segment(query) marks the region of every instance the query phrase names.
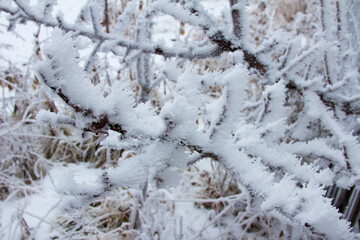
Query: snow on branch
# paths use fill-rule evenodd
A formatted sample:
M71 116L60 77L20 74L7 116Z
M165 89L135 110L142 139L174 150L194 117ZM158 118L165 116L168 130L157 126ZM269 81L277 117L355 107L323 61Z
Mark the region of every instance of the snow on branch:
M307 37L304 41L299 37L290 42L280 41L284 34L290 39L292 32L279 34L275 31L276 47L268 45L259 47L269 48L254 55L243 42L247 31L241 31L245 21L239 19L244 6L233 1L231 9L233 24L231 31L216 21L197 1L149 1L145 10L136 18L136 38L121 35L121 23L117 23L118 30L105 32L100 23L99 6L91 3L87 8L90 15L90 26L66 23L60 16L55 19L30 7L24 1L14 0L15 7L0 3L0 10L20 18L54 28L53 34L42 50L45 59L36 65L36 77L64 102L73 111L74 118L42 111L38 115L38 120L41 124L70 125L84 132L103 134L104 140L100 143L112 149L134 151L134 156L119 162L118 166L105 170L99 179L98 186L92 188L77 186L70 176L71 189L66 189L66 185L62 191L66 195L83 197L82 205L118 187L131 187L152 182L158 187L173 186L180 177L178 173L200 160L208 157L222 165L249 193L253 208L296 226L318 237L331 239L351 239L349 224L325 196L326 187L336 184L348 188L359 182L360 167L358 157L360 155L359 141L353 129L360 131L357 112L360 89L356 87L358 80L357 63L338 50L342 45L355 48L357 45L335 35L315 34ZM129 60L125 68L136 62L136 83L138 87L138 102L134 92L126 83L120 81L110 84L107 92L101 85L92 84L89 76L89 68L98 52L108 51ZM210 41L180 46L168 47L163 42L152 42L152 20L160 12L174 17L176 20L199 27ZM80 67L75 40L83 35L95 44L84 67ZM193 60L218 57L227 52L230 63L222 69L201 69ZM164 103L155 107L151 104L150 91L157 88L166 91L168 89L164 81L167 77L173 84L169 88L173 94ZM150 54L164 56L165 66L162 75L153 81ZM329 27L332 18L321 19L324 13L337 13L328 7L322 9L320 19ZM127 17L135 9L134 3L126 10ZM177 66L176 57L185 59ZM50 12L52 2L44 12ZM249 93L255 92L252 101ZM127 49L125 51L118 51L118 47ZM217 93L211 96L208 92L215 91ZM251 82L255 87L250 89Z
M225 32L220 28L213 27L213 24L209 24L209 17L204 21L195 21L195 25L200 25L207 34L210 40L214 43L206 46L192 46L189 48L171 48L163 46L161 43L142 43L125 39L117 35L106 33L99 28L99 21L95 18L96 11L94 11L95 6L91 5L90 9L93 25L93 29L89 29L69 24L59 17L56 19L45 17L35 13L32 8L29 7L24 3L19 0L14 1L18 7L18 9L12 9L5 5L0 5L0 10L11 14L12 15L19 15L21 18L30 20L48 27L57 27L67 32L74 32L78 35L84 36L90 38L92 41L103 42L107 41L113 45L124 47L130 50L140 50L144 53L154 54L164 56L165 58L176 57L190 59L199 59L218 56L222 53L227 52L243 51L244 55L244 60L248 63L250 67L255 69L264 74L266 71L266 66L259 60L257 56L240 46L235 37L231 37L225 36ZM155 2L154 9L158 8L170 15L173 14L183 21L190 15L186 15L186 10L176 11L171 10L174 6L169 7L168 4L173 5L172 3L166 3L165 5ZM200 11L199 10L197 5L191 9L194 12ZM195 17L194 19L199 19Z
M59 114L43 110L41 110L37 115L37 121L40 125L45 126L45 125L58 126L70 126L75 127L76 125L76 123L74 119L68 116L62 116Z
M76 53L70 33L64 35L57 29L44 51L48 59L37 66L38 75L40 79L73 109L76 119L76 126L82 130L98 133L107 133L112 130L118 133L118 137L109 142L115 145L124 146L133 144L139 155L121 163L117 168L108 170L108 176L111 186L130 186L156 178L160 185L165 181L173 182L176 178L172 169L177 168L183 169L196 158L212 158L218 161L244 186L256 196L258 208L297 224L323 237L325 233L334 238L348 236L348 228L346 220L339 220L340 214L331 205L329 200L324 198L323 186L331 185L334 177L329 169L319 169L313 164L301 164L300 158L277 147L277 142L269 143L265 139L277 139L284 135L286 131L271 131L272 127L280 127L272 122L281 122L285 115L284 105L285 91L284 83L280 82L268 88L263 94L267 96L266 109L262 112L263 118L255 125L245 122L241 109L246 97L246 90L243 82L248 78L248 72L242 68L234 67L226 71L222 80L225 85L223 96L216 101L221 102L216 110L220 115L212 119L210 134L200 132L196 123L198 108L203 100L200 94L201 83L193 96L187 90L192 79L197 79L195 70L178 79L179 92L172 101L165 104L157 117L144 103L135 107L131 100L131 96L122 91L114 91L106 98L97 86L92 86L85 73L76 62ZM90 194L87 201L100 194ZM317 208L322 210L313 215ZM44 119L43 113L38 117ZM189 96L194 97L190 102ZM44 120L51 122L57 120ZM330 225L332 230L327 230Z

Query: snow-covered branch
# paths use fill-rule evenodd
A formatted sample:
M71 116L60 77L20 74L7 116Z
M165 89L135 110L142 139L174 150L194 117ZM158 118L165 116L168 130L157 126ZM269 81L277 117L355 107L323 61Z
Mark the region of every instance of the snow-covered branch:
M140 198L145 205L154 200L146 195L146 186L161 188L177 185L183 171L205 159L210 159L223 167L242 189L248 200L244 211L264 214L301 229L308 234L325 239L347 239L353 237L349 224L341 215L326 196L326 189L334 185L344 188L351 188L360 182L359 103L360 98L359 71L358 54L349 53L359 51L359 34L352 39L347 38L352 31L360 32L351 3L321 1L304 9L300 3L298 11L289 19L286 14L278 19L268 12L271 5L263 2L258 7L248 8L245 1L230 1L222 20L216 19L199 1L176 1L164 0L130 3L122 9L122 15L111 26L108 2L104 6L106 19L102 23L101 5L91 1L84 7L78 23L69 24L60 16L52 16L53 3L49 0L39 11L21 0L0 4L0 10L7 13L15 22L24 20L53 28L52 37L41 47L42 59L35 67L37 79L55 96L71 110L70 115L41 110L36 117L40 124L67 126L78 129L84 139L87 132L102 136L98 141L106 149L132 152L131 156L121 158L114 167L102 170L96 186L80 185L70 176L58 190L69 198L70 205L80 198L75 207L89 203L117 189L142 186L144 193ZM183 32L178 34L171 44L156 40L156 19L165 15L177 23L186 24L201 35L181 41ZM116 73L110 76L111 67L106 67L106 83L101 84L91 78L92 71L96 72L96 59L104 53L120 60ZM194 239L200 236L211 226L234 208L229 199L220 196L218 202L228 201L212 220L194 235ZM254 18L260 23L272 22L262 31L264 42L254 32ZM89 55L83 60L79 51L84 36L90 44ZM151 215L144 210L137 218L132 215L132 227ZM235 220L252 222L251 217L246 220L243 214L236 215ZM130 32L127 25L134 27ZM343 48L352 49L348 53ZM276 24L271 21L284 21ZM160 61L155 55L163 57Z

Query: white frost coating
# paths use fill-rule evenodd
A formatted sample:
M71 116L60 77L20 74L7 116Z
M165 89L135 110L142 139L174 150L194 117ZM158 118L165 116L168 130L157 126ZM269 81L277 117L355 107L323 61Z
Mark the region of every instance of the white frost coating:
M135 156L131 158L119 163L119 166L115 168L111 168L107 170L108 176L110 180L110 182L116 186L129 187L137 187L142 183L146 182L148 178L149 173L148 170L143 165L141 161L141 157L137 156Z
M104 99L99 88L92 86L91 82L79 66L76 60L78 54L74 48L75 44L69 33L64 35L61 30L54 30L52 36L51 40L44 48L44 54L50 59L37 65L36 69L40 74L40 78L47 84L57 89L57 93L60 88L63 93L71 97L71 103L80 107L93 110L95 114L100 114L103 106L104 106Z
M296 57L290 61L284 69L279 73L278 73L280 76L289 72L294 68L299 65L300 62L309 57L313 54L318 54L318 52L321 52L328 47L331 47L329 44L323 41L319 41L319 42L315 44L305 51L299 56Z
M165 130L165 126L163 121L162 120L159 116L155 114L155 110L154 109L151 105L152 104L148 102L146 103L142 103L137 106L134 110L134 112L136 119L136 124L129 122L129 126L133 125L136 126L135 129L146 134L151 135L158 136Z
M281 131L277 133L276 128L280 125L285 125L286 110L283 106L285 97L284 92L284 85L282 81L267 90L264 95L271 96L265 119L261 119L262 128L257 128L251 124L247 125L244 121L240 121L241 115L240 111L246 95L240 93L245 92L245 86L241 83L242 74L246 79L246 72L237 72L236 70L226 75L224 95L218 99L218 103L212 105L213 118L213 122L219 122L215 136L216 141L204 148L217 153L223 163L240 181L264 199L261 206L265 210L279 209L292 216L302 224L314 224L315 230L323 227L319 221L313 220L311 215L308 219L302 215L298 215L298 210L304 207L308 208L314 204L313 198L322 199L323 191L319 191L317 185L312 185L313 182L328 185L332 184L333 176L331 171L327 170L318 171L317 167L306 164L300 164L301 160L294 154L281 150L276 146L277 142L269 143L263 137L264 132L267 139L273 138L277 139L285 133L285 128L280 127ZM190 116L183 114L180 118L175 116L175 108L182 112L189 110L188 103L178 95L171 104L165 105L162 114L169 114L175 123L187 123L191 126ZM329 202L320 202L315 204L323 204L322 208L327 209L327 213L333 219L339 219L339 214L336 209L332 208ZM283 177L278 181L277 176L268 169L267 165L284 170L290 174ZM340 221L344 231L331 236L339 237L348 236L348 227L345 221ZM185 128L175 134L187 139L196 139ZM241 151L233 146L233 142L228 140L236 128L235 136ZM306 184L303 189L297 186L298 179L302 179ZM222 114L226 116L222 122L217 114ZM249 158L247 154L257 156L257 158ZM206 145L208 141L201 140Z
M186 167L186 163L183 158L185 157L184 149L175 150L173 145L167 143L155 142L144 148L142 153L140 153L130 158L121 160L119 164L116 168L112 168L108 170L108 175L111 182L114 186L133 187L145 182L148 180L152 181L155 178L163 178L163 186L173 185L178 180L180 176L177 169L183 169Z
M36 68L39 76L45 83L55 90L59 95L63 94L70 105L80 108L82 110L90 110L92 115L96 116L107 115L110 121L124 125L129 130L157 136L164 130L164 125L161 119L155 115L154 110L150 103L140 104L134 109L134 97L132 93L126 90L127 88L123 83L117 82L112 86L110 95L103 97L103 93L99 85L93 86L89 78L76 61L77 55L73 40L70 33L64 35L60 30L54 30L52 40L48 43L44 49L44 53L49 57L49 60L39 63ZM77 114L77 126L85 128L87 123L89 124L88 120L81 115Z
M106 136L104 140L101 141L101 145L106 147L108 148L120 150L123 149L129 149L129 150L133 149L137 149L143 145L147 143L147 142L137 139L122 139L123 135L120 133L110 130L108 132L108 136Z
M272 187L271 191L269 195L266 199L261 205L262 209L265 210L269 210L273 209L277 207L283 207L285 206L286 211L289 212L294 212L297 210L295 209L299 207L299 202L295 201L289 201L289 197L288 195L287 194L291 193L290 198L294 198L295 199L297 198L296 183L290 176L284 176L280 181L280 182L272 185L271 188Z
M42 110L37 114L36 119L39 125L43 126L50 125L54 126L61 125L70 125L75 124L75 120L72 118L68 116L63 115L54 113L49 111L43 110Z
M333 176L331 171L327 170L319 171L316 167L306 163L301 164L301 159L295 155L289 152L278 149L277 145L266 142L261 136L264 130L260 129L255 129L252 125L247 125L243 123L242 127L237 129L236 135L239 140L235 143L242 149L246 149L249 154L256 155L262 158L263 161L270 166L279 167L299 178L305 181L314 181L319 182L326 185L331 185Z
M241 27L241 43L247 47L250 47L249 40L247 36L249 36L249 27L250 25L247 11L246 1L238 1L238 3L233 6L232 5L232 10L237 10L239 13L239 23Z
M193 41L191 36L182 43L183 36L178 36L172 47L166 47L164 42L153 42L150 38L143 44L132 41L132 18L139 20L137 2L131 2L122 13L114 31L108 34L100 27L101 15L94 7L96 3L90 1L78 25L58 25L62 30L76 33L63 34L60 30L55 30L52 39L42 51L48 59L37 65L38 76L74 110L75 119L42 110L37 117L39 123L55 125L67 124L75 126L83 131L101 133L105 139L101 144L106 148L131 151L133 157L119 160L119 166L108 170L109 186L102 174L96 186L81 186L71 174L57 187L75 206L81 206L86 199L76 202L76 198L67 195L92 197L101 195L113 187L130 187L147 182L155 182L161 187L176 183L179 170L186 169L186 163L193 163L202 158L213 158L223 165L249 193L241 192L255 202L254 209L268 215L277 214L281 219L332 239L348 238L349 229L345 221L340 220L336 209L332 208L329 199L324 198L324 187L334 183L342 187L350 187L359 180L360 168L358 158L360 151L357 134L360 130L357 119L359 95L357 55L350 52L357 52L359 34L357 17L344 13L347 7L359 4L340 3L341 24L351 24L337 29L336 5L326 1L325 34L321 30L321 23L313 22L314 30L291 28L297 24L307 25L307 12L298 12L294 23L286 23L290 31L264 31L265 42L260 42L254 57L264 61L267 73L259 73L241 51L222 53L222 47L213 34L221 33L236 47L238 43L230 28L230 11L227 12L227 20L218 24L218 20L206 12L198 1L184 1L184 5L166 0L161 0L142 5L151 17L143 17L136 27L141 32L151 31L148 27L160 11L186 23L186 34L191 24L205 27L204 41ZM79 66L77 49L87 46L78 44L78 34L99 47L93 50L94 58L101 57L104 52L116 55L122 60L120 73L121 81L129 77L124 72L133 73L130 66L145 53L150 57L153 52L164 57L161 61L154 59L154 72L159 71L158 79L149 85L156 97L166 98L164 105L155 110L150 103L137 103L131 88L117 81L106 86L106 98L102 84L94 86L86 72ZM42 6L29 12L37 22L50 26L59 24L52 19L41 15ZM251 15L247 15L245 1L233 7L241 11L240 24L251 25ZM249 53L254 52L246 45L251 29L243 25L243 48ZM192 61L198 57L210 55L222 54L217 59ZM167 88L157 89L158 84L164 80L171 81ZM271 6L269 2L262 11L265 18ZM160 94L162 90L172 89L165 97ZM170 61L163 67L158 67L163 61ZM175 54L181 54L185 61L178 59ZM261 19L270 24L274 19ZM109 75L110 80L116 79L114 73ZM25 1L19 1L28 10ZM260 11L257 6L250 11ZM304 31L300 37L297 30ZM355 31L346 31L348 26Z
M265 107L266 115L264 112L264 117L259 118L262 122L262 126L264 126L272 133L268 140L271 142L273 142L279 139L283 136L286 129L285 126L287 115L288 109L284 106L284 102L286 97L285 95L286 89L283 81L278 81L280 82L274 84L266 89L262 95L267 99L264 99L265 103ZM274 122L280 123L272 126Z
M177 19L184 22L191 22L192 25L198 26L202 25L203 26L208 26L210 23L205 20L207 19L200 17L198 17L185 10L181 7L174 3L170 2L167 0L160 0L155 2L150 6L155 10L159 10L171 15Z
M326 229L326 235L333 239L352 239L352 235L348 231L350 227L348 222L343 219L339 219L341 216L333 206L331 206L331 199L323 198L318 197L320 194L324 194L323 190L319 188L317 190L314 185L310 192L310 189L304 189L304 195L312 201L308 204L304 205L302 211L298 213L297 218L303 224L310 224L319 229ZM337 225L332 223L337 222Z
M187 167L186 162L187 164L186 158L187 160L188 156L185 152L186 149L180 147L176 149L173 149L173 151L168 159L166 163L169 166L167 167L162 166L163 170L159 173L159 177L164 180L161 184L161 187L163 187L167 188L176 186L181 178L183 172Z
M354 172L358 175L360 174L360 162L358 161L358 157L360 154L360 148L356 139L351 133L346 133L341 127L331 114L326 108L320 101L318 96L313 93L309 93L305 94L308 111L310 116L320 118L324 122L326 127L334 133L338 139L340 145L343 149L345 147L347 151L347 155L348 159L346 160Z
M102 186L98 185L90 185L76 182L73 172L69 170L63 177L56 187L56 191L63 194L69 195L73 195L78 196L76 195L91 194L97 194L101 192L102 190Z
M178 96L172 101L165 104L162 109L160 116L164 119L169 119L169 121L173 122L174 126L169 135L180 138L185 138L189 137L194 138L201 135L197 132L197 124L196 126L197 115L199 111L189 103L187 99L182 96ZM179 111L182 114L178 114Z
M323 198L324 191L317 186L310 183L303 188L298 188L293 180L291 176L286 176L278 182L274 181L274 175L268 172L266 168L262 165L260 160L254 159L250 159L243 153L232 148L230 143L219 146L215 146L225 160L225 164L232 172L236 173L236 177L265 199L262 206L266 210L281 208L303 225L310 224L315 227L314 231L324 229L332 225L336 229L326 233L333 239L346 239L351 238L348 222L344 220L339 220L340 214L335 208L331 206L331 201ZM298 211L299 208L303 211Z
M338 164L342 167L346 167L346 163L342 151L333 148L327 145L325 141L322 139L316 139L306 142L295 142L286 144L282 142L279 146L282 150L303 155L307 155L312 154L316 156L323 156L329 159L330 159Z
M223 96L207 106L211 113L213 124L219 122L215 136L216 141L204 148L217 153L223 163L240 181L263 198L262 208L269 211L280 208L288 214L294 215L298 222L307 221L297 214L299 208L313 204L312 198L305 197L304 203L301 198L307 191L321 199L323 192L318 191L311 185L306 185L303 191L297 185L297 179L301 179L306 182L316 182L331 185L333 177L331 171L326 170L320 171L314 166L306 164L301 165L298 157L286 151L277 150L276 142L270 145L261 137L270 128L269 138L274 135L278 138L284 134L284 130L276 132L276 127L284 123L284 117L286 116L283 99L284 83L280 82L267 90L266 94L270 95L273 102L269 102L269 116L262 120L263 128L257 128L252 125L248 125L243 121L239 121L241 117L241 109L246 96L245 91L246 87L241 80L247 76L246 71L233 70L228 72L224 78L225 87ZM177 96L172 102L165 105L161 112L163 116L167 116L175 123L175 127L171 132L171 136L176 136L203 144L210 144L202 136L194 137L199 133L194 131L196 127L193 116L197 111L188 105L198 105L200 99L189 102L183 96L195 94L196 90L192 89L188 93L188 85L186 76L179 84L181 96ZM276 176L268 170L267 165L277 167L292 174L283 176L278 182ZM228 140L235 128L235 134L240 151ZM336 210L331 208L328 202L323 207L333 209L328 211L334 218L339 216ZM258 158L249 158L247 154L258 156ZM184 114L176 115L175 111L179 111ZM222 122L220 114L226 116ZM183 128L176 126L181 123ZM313 224L319 224L315 220ZM345 224L345 229L349 228Z
M201 78L196 78L195 88L191 89L191 73L187 72L178 80L178 92L173 101L165 103L159 116L155 114L150 104L140 104L134 108L131 94L122 89L120 84L114 86L114 90L106 98L102 96L100 89L91 85L86 77L75 61L77 55L72 51L71 59L72 67L68 66L68 57L54 49L55 45L63 45L71 50L73 42L68 35L57 37L55 34L55 39L45 52L53 57L50 61L39 67L39 72L44 75L43 80L63 93L71 96L71 104L84 109L91 109L95 115L107 114L110 121L120 123L132 133L140 133L144 135L157 136L167 132L166 137L174 139L185 139L187 143L198 145L204 150L217 153L224 165L236 176L239 181L247 186L263 200L261 207L268 212L279 208L287 214L292 215L298 222L310 224L316 228L322 229L323 225L319 222L323 217L316 218L298 214L298 208L312 209L312 204L321 205L332 219L339 218L336 210L331 208L330 203L321 201L323 192L318 190L318 185L310 185L314 183L328 185L332 183L333 177L331 171L326 170L318 172L318 168L305 164L301 165L298 157L291 153L281 150L276 146L277 142L273 141L274 147L264 140L279 139L285 132L285 127L278 131L271 131L283 124L286 111L284 106L285 92L284 83L281 81L270 87L263 93L265 104L269 104L263 111L265 116L260 118L257 127L239 120L243 117L241 112L246 98L246 87L244 83L248 77L247 71L241 68L227 71L222 80L225 86L221 97L205 106L211 106L211 123L213 127L209 132L214 131L213 143L209 140L210 136L202 134L198 129L196 122L198 118L199 108L204 103L204 99L196 96L202 87ZM175 146L171 143L153 141L146 146L135 156L120 162L119 167L107 170L111 184L115 186L122 186L131 187L157 177L163 178L171 183L176 181L175 174L178 168L182 170L185 166L184 161L180 162L185 156L185 148L175 151ZM122 147L119 134L111 134L103 144L113 145L118 148ZM269 166L282 169L291 175L285 175L279 180L274 172L269 171ZM80 193L84 189L91 193L97 193L97 188L72 188L67 191L75 195ZM298 188L297 179L303 180L306 184L304 188ZM52 116L42 114L39 119L51 121ZM78 91L74 89L84 84L85 88ZM138 146L142 143L134 141L133 144ZM51 69L49 74L44 68ZM310 115L318 114L310 111ZM99 102L94 104L94 98ZM234 139L238 139L235 146ZM256 156L250 158L248 154ZM311 198L321 199L315 201ZM69 72L63 70L69 68Z

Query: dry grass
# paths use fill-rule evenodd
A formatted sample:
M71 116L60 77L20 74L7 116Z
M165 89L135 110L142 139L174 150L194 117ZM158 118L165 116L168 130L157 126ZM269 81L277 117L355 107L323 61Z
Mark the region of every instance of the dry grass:
M118 189L110 195L99 198L94 202L80 210L72 213L66 212L58 214L54 221L54 230L57 234L53 234L52 239L115 239L134 239L133 229L135 228L137 213L136 207L138 200L137 196L132 194L129 190L123 189Z

